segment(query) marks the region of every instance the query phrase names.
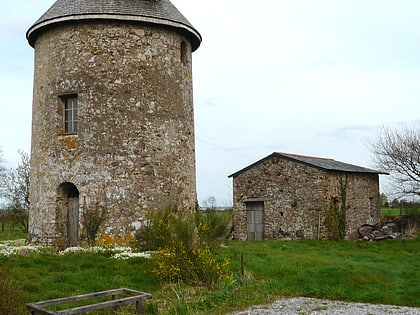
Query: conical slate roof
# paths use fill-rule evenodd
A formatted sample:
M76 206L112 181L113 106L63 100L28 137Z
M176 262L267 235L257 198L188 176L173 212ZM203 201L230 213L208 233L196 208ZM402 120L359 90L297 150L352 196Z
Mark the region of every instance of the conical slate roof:
M148 23L162 25L175 28L182 32L186 33L191 42L193 51L199 47L201 42L201 35L181 13L177 9L169 0L58 0L51 6L49 10L40 17L28 30L26 36L29 44L33 47L39 33L49 26L60 23L68 23L86 20L96 20L101 19L123 21Z

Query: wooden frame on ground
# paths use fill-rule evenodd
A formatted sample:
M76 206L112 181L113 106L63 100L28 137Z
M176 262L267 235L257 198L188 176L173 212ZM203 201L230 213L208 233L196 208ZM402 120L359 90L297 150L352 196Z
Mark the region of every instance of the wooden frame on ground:
M152 298L151 294L125 288L111 290L69 297L31 303L27 304L27 308L30 310L32 315L66 315L81 314L96 310L111 308L115 308L135 302L136 304L136 314L140 314L142 309L142 300ZM97 298L108 297L110 296L113 300L88 305L84 306L76 307L58 311L52 311L47 308L49 307L61 304L83 301ZM131 295L127 297L117 299L118 295Z

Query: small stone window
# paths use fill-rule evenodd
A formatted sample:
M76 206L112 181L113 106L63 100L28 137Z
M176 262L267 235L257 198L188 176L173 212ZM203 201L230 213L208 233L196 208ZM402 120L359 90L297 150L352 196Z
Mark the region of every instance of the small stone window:
M186 42L184 41L182 41L181 44L181 63L184 65L188 64L188 47Z
M63 121L63 130L65 134L77 134L78 130L78 99L77 94L70 94L72 95L67 95L61 96L61 100L62 99L64 104Z

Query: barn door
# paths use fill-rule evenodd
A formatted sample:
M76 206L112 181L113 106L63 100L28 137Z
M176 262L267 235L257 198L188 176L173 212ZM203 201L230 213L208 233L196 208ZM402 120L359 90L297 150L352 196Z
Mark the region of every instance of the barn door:
M259 201L257 202L246 202L247 218L247 240L264 240L264 201Z

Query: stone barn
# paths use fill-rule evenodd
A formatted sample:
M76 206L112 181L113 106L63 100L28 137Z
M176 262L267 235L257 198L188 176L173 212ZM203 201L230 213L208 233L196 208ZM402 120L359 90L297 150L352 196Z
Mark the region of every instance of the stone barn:
M228 176L233 178L233 204L234 208L233 225L233 235L235 239L248 240L299 239L336 239L344 237L348 239L357 238L357 229L363 224L373 224L378 223L380 218L379 197L379 171L336 161L331 159L276 152Z
M201 35L169 0L58 0L27 31L26 38L35 51L33 97L29 232L32 242L60 246L75 246L100 223L98 233L123 236L139 227L146 209L162 208L170 204L180 209L193 210L196 204L195 157L192 72L192 54L201 44Z

